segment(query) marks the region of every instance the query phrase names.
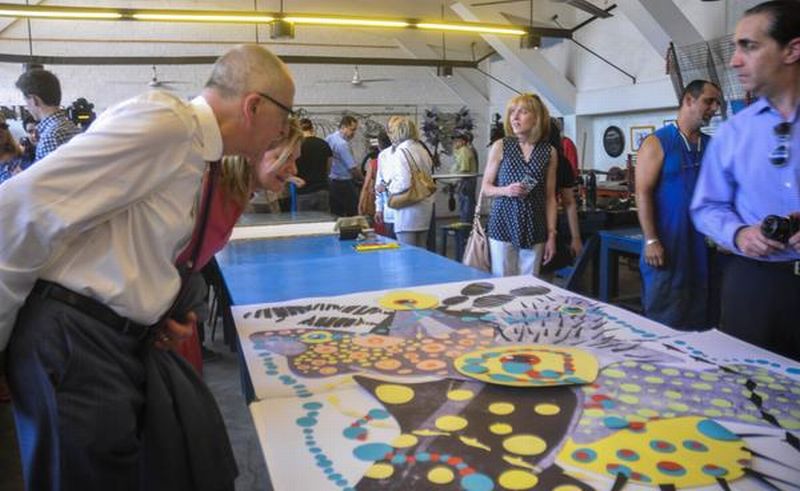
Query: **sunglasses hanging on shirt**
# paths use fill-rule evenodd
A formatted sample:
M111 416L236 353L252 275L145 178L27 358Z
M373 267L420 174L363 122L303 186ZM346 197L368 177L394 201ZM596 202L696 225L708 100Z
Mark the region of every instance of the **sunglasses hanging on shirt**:
M772 151L769 156L770 162L777 167L782 167L787 163L790 157L790 140L792 129L792 124L788 122L781 122L772 129L777 138L777 146Z

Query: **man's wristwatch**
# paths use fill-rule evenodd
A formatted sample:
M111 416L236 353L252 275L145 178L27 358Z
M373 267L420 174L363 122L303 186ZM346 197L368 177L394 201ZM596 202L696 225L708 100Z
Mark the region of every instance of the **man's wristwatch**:
M651 238L653 239L648 239L645 241L645 245L648 246L652 245L656 243L658 243L661 241L657 238Z

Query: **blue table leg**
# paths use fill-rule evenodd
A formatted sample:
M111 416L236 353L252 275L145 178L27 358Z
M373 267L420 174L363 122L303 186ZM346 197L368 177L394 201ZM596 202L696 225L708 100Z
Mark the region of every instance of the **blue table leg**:
M610 295L610 276L612 265L616 270L616 264L612 264L611 251L608 245L607 241L601 241L600 254L599 277L599 299L604 302L608 302ZM616 262L616 258L614 258L614 263Z

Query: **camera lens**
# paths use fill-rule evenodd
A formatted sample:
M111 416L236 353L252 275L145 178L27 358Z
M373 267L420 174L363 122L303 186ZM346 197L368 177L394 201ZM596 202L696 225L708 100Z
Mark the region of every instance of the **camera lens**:
M762 233L767 239L778 241L783 243L787 242L790 236L790 221L788 218L776 215L769 215L763 220L761 228Z

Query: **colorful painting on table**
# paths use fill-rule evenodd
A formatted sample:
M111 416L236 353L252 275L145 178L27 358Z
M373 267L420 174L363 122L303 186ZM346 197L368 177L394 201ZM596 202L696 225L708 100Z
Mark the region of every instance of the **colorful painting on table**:
M800 480L800 364L744 345L715 331L697 334L681 333L612 306L581 297L530 277L515 277L268 304L234 307L234 316L258 402L250 405L275 489L460 489L472 491L499 489L531 490L646 489L754 489L793 486Z

